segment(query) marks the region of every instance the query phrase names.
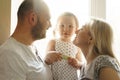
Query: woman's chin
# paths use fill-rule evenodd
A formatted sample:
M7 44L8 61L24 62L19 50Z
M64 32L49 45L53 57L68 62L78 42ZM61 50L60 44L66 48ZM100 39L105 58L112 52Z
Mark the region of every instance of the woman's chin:
M73 40L73 44L75 44L75 40Z
M75 40L73 40L73 45L74 43L77 47L77 44Z

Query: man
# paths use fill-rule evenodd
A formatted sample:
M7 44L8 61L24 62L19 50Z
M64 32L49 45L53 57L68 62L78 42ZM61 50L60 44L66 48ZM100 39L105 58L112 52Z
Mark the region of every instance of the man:
M46 30L51 26L50 21L50 17L49 10L46 4L41 0L24 0L20 6L18 10L18 22L15 31L11 37L4 43L3 44L0 48L0 80L52 80L52 77L51 72L48 66L43 62L42 61L39 56L36 55L36 51L32 45L32 44L35 40L39 40L40 39L45 38Z

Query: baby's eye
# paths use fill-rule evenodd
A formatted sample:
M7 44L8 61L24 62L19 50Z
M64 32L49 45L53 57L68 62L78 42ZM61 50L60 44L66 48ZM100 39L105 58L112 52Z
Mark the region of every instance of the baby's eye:
M64 25L63 24L59 24L58 27L64 27Z
M63 27L65 26L62 24L58 26Z
M74 26L73 25L69 25L69 28L73 28Z

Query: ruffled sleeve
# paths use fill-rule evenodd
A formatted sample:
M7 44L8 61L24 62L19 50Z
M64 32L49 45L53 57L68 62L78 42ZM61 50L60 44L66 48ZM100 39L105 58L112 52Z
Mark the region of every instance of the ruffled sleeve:
M112 68L118 72L120 72L120 67L116 59L113 58L109 56L105 55L102 55L98 57L95 62L95 67L93 68L95 68L94 72L95 80L97 80L99 76L100 69L105 67L109 67Z

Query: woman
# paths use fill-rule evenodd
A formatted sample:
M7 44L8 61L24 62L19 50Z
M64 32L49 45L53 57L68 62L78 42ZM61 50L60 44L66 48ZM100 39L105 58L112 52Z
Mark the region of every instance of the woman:
M74 44L80 48L81 48L82 51L87 61L87 64L81 68L81 72L80 79L83 80L120 80L120 66L113 53L112 48L112 39L113 35L112 30L110 26L110 25L103 21L98 19L91 19L90 22L86 23L82 28L77 31L76 32L76 37L74 41Z

